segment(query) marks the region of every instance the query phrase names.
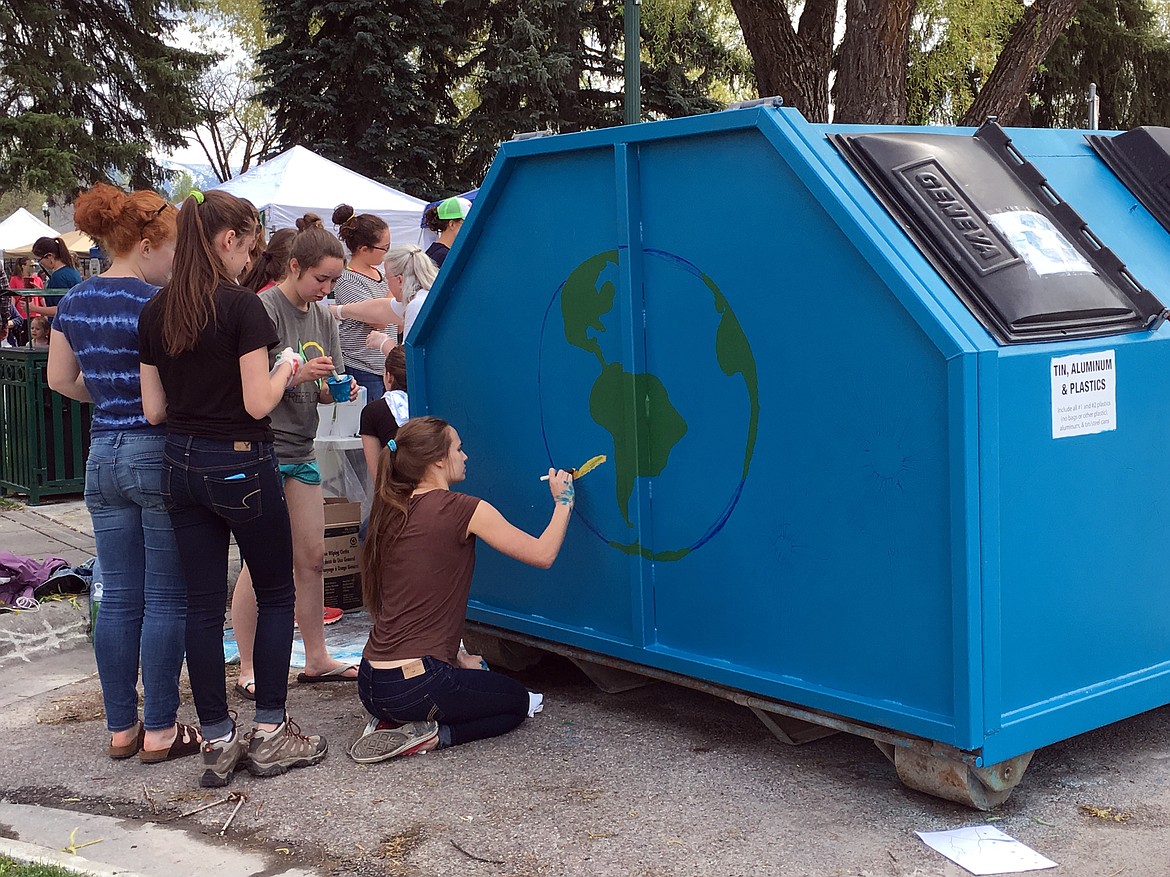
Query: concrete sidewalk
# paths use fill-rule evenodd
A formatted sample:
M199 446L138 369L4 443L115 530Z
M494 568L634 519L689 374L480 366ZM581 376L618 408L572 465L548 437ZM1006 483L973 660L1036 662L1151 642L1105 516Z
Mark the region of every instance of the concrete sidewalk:
M38 505L0 511L0 548L25 556L38 558L48 556L62 557L72 565L81 564L96 554L93 530L89 514L81 498L65 500L48 500Z
M83 500L75 499L0 511L0 548L19 555L36 558L60 557L73 566L84 563L96 554L91 522ZM88 598L83 595L54 601L44 601L34 610L0 613L0 669L15 663L29 662L58 651L72 648L86 641L89 617Z

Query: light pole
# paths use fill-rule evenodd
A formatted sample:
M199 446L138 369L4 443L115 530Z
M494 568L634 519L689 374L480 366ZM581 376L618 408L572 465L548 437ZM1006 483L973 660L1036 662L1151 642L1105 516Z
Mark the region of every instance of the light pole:
M49 224L50 214L50 208L49 204L46 200L42 205L42 213L44 217L46 224Z
M624 66L624 124L637 124L640 120L641 110L640 63L640 12L641 0L624 0L624 22L625 26L624 49L625 53Z

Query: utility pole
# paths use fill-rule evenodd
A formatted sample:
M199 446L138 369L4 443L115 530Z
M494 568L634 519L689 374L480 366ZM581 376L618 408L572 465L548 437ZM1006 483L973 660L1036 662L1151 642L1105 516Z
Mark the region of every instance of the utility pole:
M624 22L625 26L624 49L625 54L624 67L624 124L637 124L641 117L640 52L640 12L641 0L624 0Z

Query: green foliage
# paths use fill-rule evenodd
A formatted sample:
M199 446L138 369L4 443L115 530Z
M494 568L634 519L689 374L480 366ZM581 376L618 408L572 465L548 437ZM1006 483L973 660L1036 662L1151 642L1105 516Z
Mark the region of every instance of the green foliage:
M24 208L38 218L42 217L42 207L47 201L47 193L25 188L18 188L8 190L0 194L0 218L6 217L19 208Z
M264 0L264 9L274 44L260 53L262 89L259 100L273 112L282 148L302 144L363 174L417 192L429 192L455 157L453 122L458 111L447 90L456 72L452 58L458 57L461 46L454 21L437 0Z
M51 192L72 192L118 171L126 175L131 186L150 186L158 181L160 172L150 156L151 145L178 146L184 143L181 133L192 113L191 88L210 59L199 53L168 46L162 40L174 29L173 6L154 0L120 3L96 3L83 0L26 0L18 5L0 3L0 155L0 188L22 185Z
M1073 25L1059 38L1038 77L1035 92L1034 123L1046 126L1085 127L1088 121L1087 89L1095 81L1100 98L1099 126L1106 129L1127 129L1142 125L1170 126L1170 38L1166 35L1165 4L1148 0L1083 0Z
M265 86L261 98L274 112L283 148L300 143L361 172L424 197L436 197L478 186L500 143L517 133L546 129L561 132L615 125L622 121L623 0L354 0L344 3L303 0L263 0L275 44L260 54ZM721 108L713 92L733 98L749 90L749 63L726 0L648 0L643 11L642 80L644 112L650 118L687 115Z
M911 40L911 61L907 86L907 123L914 124L953 125L963 115L995 66L1004 45L1024 9L1018 0L920 0Z
M190 172L182 171L177 176L172 184L170 198L172 202L178 204L184 201L197 187L196 182Z

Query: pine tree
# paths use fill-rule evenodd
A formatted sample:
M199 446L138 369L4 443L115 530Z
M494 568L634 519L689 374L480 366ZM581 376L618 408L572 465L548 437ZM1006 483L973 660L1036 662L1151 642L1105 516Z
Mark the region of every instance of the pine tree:
M1088 123L1087 93L1090 83L1097 83L1100 100L1099 126L1105 129L1127 129L1141 125L1170 125L1170 41L1152 0L1084 0L1072 26L1056 43L1035 81L1033 123L1046 126L1083 127Z
M444 196L477 186L501 143L518 133L543 129L566 132L620 124L622 116L623 0L354 0L344 3L307 0L265 0L265 11L277 44L260 54L266 86L260 98L275 111L282 147L300 143L367 175L426 198ZM647 16L642 53L642 85L646 117L657 118L711 111L722 105L708 94L718 82L741 88L748 67L746 52L730 49L711 26L711 5L703 0L669 0L669 15Z
M176 24L169 14L177 6L153 0L118 0L109 3L92 0L5 0L0 3L0 155L0 189L21 185L45 191L70 193L115 172L126 177L130 185L144 188L158 183L162 176L150 156L151 146L176 147L186 142L181 133L193 116L192 87L212 58L193 51L171 47L162 42Z
M259 54L263 86L258 99L273 111L282 149L301 144L360 173L414 193L431 192L456 153L453 125L457 112L446 88L454 73L448 60L458 48L454 26L438 0L264 0L264 14L275 43Z

